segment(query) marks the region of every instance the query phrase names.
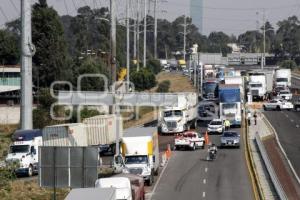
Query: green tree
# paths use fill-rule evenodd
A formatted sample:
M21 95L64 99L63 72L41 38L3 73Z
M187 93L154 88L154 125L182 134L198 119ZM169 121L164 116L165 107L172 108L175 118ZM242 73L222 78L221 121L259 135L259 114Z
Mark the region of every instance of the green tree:
M153 72L155 74L159 74L157 73L161 72L162 68L160 64L160 61L159 60L151 59L152 60L148 60L147 63L147 68Z
M18 46L18 40L16 36L10 32L5 30L0 30L0 63L2 64L9 65L13 65L18 63L20 54Z
M284 68L293 70L297 68L297 63L296 65L295 61L291 60L285 60L281 62L280 65L281 68Z
M130 79L130 80L135 86L135 90L140 91L141 91L145 90L150 89L156 85L156 81L154 73L150 71L150 70L146 68L143 68L138 71L135 71L131 72Z
M64 32L63 27L58 14L52 7L48 7L46 0L39 0L39 3L33 4L32 21L32 33L34 43L36 47L36 53L33 59L34 64L33 68L34 76L34 81L36 85L38 81L41 87L49 87L53 81L62 80L70 80L72 77L72 65L68 55L67 49L67 45L64 36Z

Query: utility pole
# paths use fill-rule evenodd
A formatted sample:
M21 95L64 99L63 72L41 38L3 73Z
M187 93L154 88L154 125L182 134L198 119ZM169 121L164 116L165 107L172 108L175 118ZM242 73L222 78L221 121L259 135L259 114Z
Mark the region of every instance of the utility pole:
M184 28L184 39L183 50L184 62L186 59L186 38L187 26L186 15L184 15L184 26L183 24Z
M140 12L139 14L140 10L140 3L139 1L141 0L137 0L137 20L136 33L137 37L136 42L137 48L136 46L137 54L137 71L139 71L140 65L139 67L140 57L139 59L140 55L140 47L139 49L140 43L140 22L139 24Z
M137 20L136 15L133 21L134 21L133 30L134 28L134 32L133 36L134 34L133 43L133 57L135 61L137 58L137 47L136 49L137 43L137 33L136 28L137 24Z
M144 0L144 45L143 60L143 66L145 69L146 65L146 56L147 46L146 44L147 40L146 42L147 38L147 0Z
M266 43L266 25L265 14L265 10L263 10L263 56L261 62L262 69L264 69L265 63L265 59Z
M130 76L129 78L130 70L130 29L129 25L130 27L129 18L129 4L130 0L126 0L126 23L127 39L127 56L126 54L127 58L126 60L127 72L127 77L126 75L127 79L127 91L129 91L128 88L129 90L129 86Z
M110 34L111 40L111 60L110 58L111 66L111 71L112 78L111 76L113 86L116 81L116 21L115 0L110 0L110 13L111 31L111 36Z
M158 4L157 0L154 0L154 58L156 59L158 58L157 53L157 2Z
M22 48L21 57L21 79L22 77L21 86L21 129L25 130L32 129L32 105L33 101L32 92L32 57L34 53L34 47L32 43L31 17L31 1L27 0L21 0L21 24L22 28L21 33L21 50Z
M116 47L116 19L115 0L110 0L110 12L111 32L111 60L112 80L112 91L116 92ZM112 107L112 113L116 115L116 155L119 155L120 153L120 145L119 140L120 136L119 132L120 130L119 123L120 117L119 108L116 104L116 98L114 95L114 103Z

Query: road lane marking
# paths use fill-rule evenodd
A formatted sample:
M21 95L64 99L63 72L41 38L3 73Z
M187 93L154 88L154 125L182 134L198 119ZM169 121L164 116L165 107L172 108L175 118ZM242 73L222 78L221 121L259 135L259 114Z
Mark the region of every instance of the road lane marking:
M299 125L297 123L296 128L299 128Z
M202 194L203 199L204 197L205 199L206 194L204 191Z
M285 116L288 118L290 117L286 114Z
M205 172L209 171L208 170L207 166L205 169Z
M206 184L206 179L203 179L203 184Z
M155 192L159 182L160 182L160 180L165 171L165 170L167 167L170 161L171 160L168 160L163 169L154 186L149 199L152 200L152 197Z
M294 122L294 120L292 119L289 121Z

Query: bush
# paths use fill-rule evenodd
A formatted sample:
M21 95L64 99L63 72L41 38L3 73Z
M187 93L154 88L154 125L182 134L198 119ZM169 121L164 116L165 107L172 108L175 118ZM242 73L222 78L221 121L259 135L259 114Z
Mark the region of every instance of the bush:
M160 64L160 62L161 61L157 60L152 59L154 60L149 60L147 63L147 68L155 74L159 74L157 73L161 72L162 68Z
M291 60L285 60L281 62L280 65L281 68L284 68L293 70L297 68L297 63L296 65L295 61Z
M130 76L131 83L132 81L135 86L135 90L140 91L146 90L156 86L156 81L154 73L146 68L142 68L141 70L137 71L132 71L132 72Z
M11 163L6 163L8 164L4 167L0 167L0 188L6 188L4 189L8 190L10 189L10 185L9 182L15 180L16 178L15 169L17 169L19 165L19 163L15 162Z
M170 84L171 84L169 80L166 80L160 83L159 84L157 89L156 92L159 92L164 93L169 92Z

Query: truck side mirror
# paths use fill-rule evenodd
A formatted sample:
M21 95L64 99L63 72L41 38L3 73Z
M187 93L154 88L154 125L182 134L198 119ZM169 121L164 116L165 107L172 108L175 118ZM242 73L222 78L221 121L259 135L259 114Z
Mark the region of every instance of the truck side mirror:
M37 154L36 153L36 149L32 146L30 150L30 153L33 155Z
M152 160L153 158L153 163L155 163L155 156L153 154Z

